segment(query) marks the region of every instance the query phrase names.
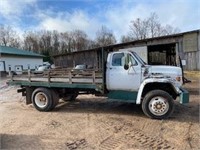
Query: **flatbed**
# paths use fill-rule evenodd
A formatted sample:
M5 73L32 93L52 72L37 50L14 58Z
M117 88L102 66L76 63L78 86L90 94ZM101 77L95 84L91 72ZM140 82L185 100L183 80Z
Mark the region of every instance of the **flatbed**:
M103 53L102 56L102 65L101 69L86 69L82 70L64 69L57 69L46 71L41 74L35 74L30 71L21 75L11 75L11 80L7 83L10 85L19 85L22 87L17 92L22 92L22 96L26 96L26 104L33 104L36 109L40 111L50 111L55 108L59 101L59 99L66 101L71 101L76 99L79 94L93 94L97 96L103 96L108 97L108 100L112 100L130 103L141 104L143 112L150 118L159 119L164 119L168 117L173 113L174 107L174 102L179 96L179 102L182 104L189 102L189 93L181 87L183 83L182 77L182 72L180 67L170 66L151 66L146 64L135 52L129 51L112 52L108 54L106 62Z
M103 74L101 70L85 70L77 71L75 72L70 69L64 69L62 70L53 70L45 71L45 72L41 74L35 74L30 72L32 71L25 72L24 71L22 75L12 75L9 84L12 85L28 86L33 86L52 87L57 87L70 88L95 89L99 89L99 91L103 83Z

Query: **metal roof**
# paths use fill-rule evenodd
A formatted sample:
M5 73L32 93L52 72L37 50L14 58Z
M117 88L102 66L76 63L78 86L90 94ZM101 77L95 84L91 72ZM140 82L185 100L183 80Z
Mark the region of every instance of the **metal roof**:
M44 57L46 56L42 55L32 52L33 51L28 51L15 48L11 47L4 46L0 46L0 54L13 55L25 56L34 57Z

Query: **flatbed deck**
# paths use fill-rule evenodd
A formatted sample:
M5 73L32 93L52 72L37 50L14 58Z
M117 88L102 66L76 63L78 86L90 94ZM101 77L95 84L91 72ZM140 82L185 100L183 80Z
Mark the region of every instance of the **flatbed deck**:
M74 88L79 88L94 89L98 89L102 87L103 81L103 74L101 70L89 70L73 71L70 69L67 69L63 70L52 70L46 71L41 74L33 74L35 73L30 71L26 72L22 72L24 73L20 75L11 75L11 80L7 83L11 85L30 86L34 86L53 87Z

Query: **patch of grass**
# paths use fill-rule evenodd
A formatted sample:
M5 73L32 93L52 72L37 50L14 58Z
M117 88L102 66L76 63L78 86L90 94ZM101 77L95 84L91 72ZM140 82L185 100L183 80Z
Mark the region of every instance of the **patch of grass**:
M184 75L187 77L198 78L200 78L200 71L184 71Z

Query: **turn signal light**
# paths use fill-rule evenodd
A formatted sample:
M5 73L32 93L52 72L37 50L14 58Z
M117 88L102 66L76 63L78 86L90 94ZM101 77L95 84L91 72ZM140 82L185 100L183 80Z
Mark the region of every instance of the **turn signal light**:
M176 77L176 80L180 82L181 81L181 77L179 76L180 77Z

